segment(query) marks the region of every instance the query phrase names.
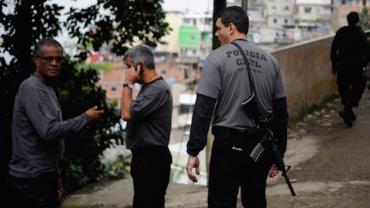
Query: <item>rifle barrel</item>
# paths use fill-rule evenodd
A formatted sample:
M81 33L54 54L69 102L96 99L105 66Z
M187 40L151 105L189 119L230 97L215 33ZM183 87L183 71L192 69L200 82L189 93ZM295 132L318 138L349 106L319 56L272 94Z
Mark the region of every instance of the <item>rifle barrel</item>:
M286 183L287 184L289 189L292 196L296 196L296 194L292 185L286 173L282 176L284 176Z
M295 192L287 174L287 172L285 168L285 164L283 160L277 145L273 142L272 143L272 150L275 157L275 163L278 169L280 169L282 171L282 175L285 179L286 183L287 184L292 196L296 196Z

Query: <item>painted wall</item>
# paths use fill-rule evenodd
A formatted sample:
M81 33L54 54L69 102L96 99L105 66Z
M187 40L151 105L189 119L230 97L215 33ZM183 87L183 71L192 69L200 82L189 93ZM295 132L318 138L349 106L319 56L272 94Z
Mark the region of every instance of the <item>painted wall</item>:
M179 52L178 38L180 25L182 24L182 18L183 14L182 12L174 11L168 11L167 13L166 11L166 16L165 21L168 22L172 30L165 36L162 39L160 39L166 43L160 44L158 45L155 50L157 52L180 53Z
M299 112L310 105L320 103L323 98L336 92L336 86L335 77L331 72L330 49L333 36L328 36L322 38L301 43L272 52L272 54L280 63L283 73L286 89L289 113L293 115Z

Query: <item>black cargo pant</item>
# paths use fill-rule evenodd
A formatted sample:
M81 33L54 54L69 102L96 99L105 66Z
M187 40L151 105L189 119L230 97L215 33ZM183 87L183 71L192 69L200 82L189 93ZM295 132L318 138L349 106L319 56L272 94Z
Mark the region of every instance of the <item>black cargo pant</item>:
M151 146L132 151L131 174L133 181L134 187L134 191L133 208L164 208L165 202L165 197L166 191L169 181L171 164L172 162L172 157L168 147Z
M35 178L28 179L11 176L12 184L15 190L15 205L12 207L21 208L55 208L59 207L58 190L58 172L51 172L49 173L42 173Z
M208 208L231 208L236 207L239 187L241 191L241 199L244 207L253 208L266 208L266 196L265 198L266 181L269 170L272 164L272 156L271 152L266 150L260 159L257 163L252 160L249 155L254 146L257 144L259 138L259 134L247 133L243 133L236 131L231 131L224 128L214 128L215 139L213 145L210 166L208 202Z
M337 85L339 94L341 98L341 102L345 107L349 109L353 107L357 107L362 96L364 89L366 85L366 78L363 71L361 66L345 66L345 65L340 67L337 73Z

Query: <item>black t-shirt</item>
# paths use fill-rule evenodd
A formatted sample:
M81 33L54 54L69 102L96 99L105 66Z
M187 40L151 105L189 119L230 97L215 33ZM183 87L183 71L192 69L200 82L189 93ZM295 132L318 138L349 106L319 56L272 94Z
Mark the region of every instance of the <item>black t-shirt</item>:
M127 135L126 139L128 148L133 150L149 146L168 146L170 137L171 127L172 105L172 97L170 89L167 83L161 78L143 86L135 100L131 104L130 109L132 117L132 120L127 123Z

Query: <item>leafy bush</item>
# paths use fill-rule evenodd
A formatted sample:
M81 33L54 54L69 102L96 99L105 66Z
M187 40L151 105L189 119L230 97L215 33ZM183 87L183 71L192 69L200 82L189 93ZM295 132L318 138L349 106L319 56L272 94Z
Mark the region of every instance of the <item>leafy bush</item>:
M71 135L66 140L66 147L64 160L62 164L62 174L66 191L73 191L81 187L87 183L98 180L105 175L105 169L104 165L100 163L100 158L104 150L112 145L112 141L122 142L122 129L119 124L120 118L120 113L111 105L106 102L105 92L97 83L99 79L97 72L93 69L77 69L77 63L71 62L64 63L60 84L56 89L62 109L64 119L71 118L83 112L87 109L95 105L104 110L104 116L99 120L92 123L80 133ZM118 129L112 127L118 125Z

